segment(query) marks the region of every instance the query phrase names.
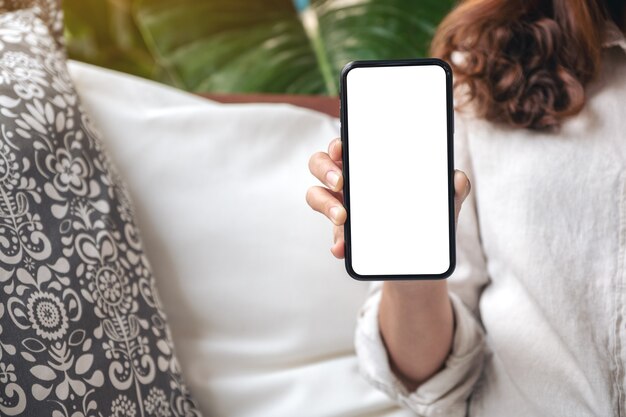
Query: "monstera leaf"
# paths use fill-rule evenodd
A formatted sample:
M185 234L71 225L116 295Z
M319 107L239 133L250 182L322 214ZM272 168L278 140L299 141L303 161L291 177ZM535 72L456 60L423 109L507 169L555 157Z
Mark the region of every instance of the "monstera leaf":
M338 91L338 74L345 63L358 59L377 59L410 58L424 56L435 27L452 5L452 0L168 0L135 0L135 18L146 44L156 61L179 87L193 91L290 93L335 95Z
M452 5L452 0L65 0L62 4L66 15L66 32L70 57L80 60L169 83L190 91L225 92L268 92L273 93L336 94L339 71L347 61L359 59L386 59L424 56L435 27Z

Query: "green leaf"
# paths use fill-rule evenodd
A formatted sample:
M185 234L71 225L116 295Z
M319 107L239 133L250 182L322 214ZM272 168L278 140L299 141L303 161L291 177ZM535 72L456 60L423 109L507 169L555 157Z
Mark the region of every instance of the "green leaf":
M146 46L135 22L132 12L130 0L64 0L62 4L65 17L65 34L70 58L154 79L162 79L162 69L158 67L152 55Z
M310 2L282 0L136 0L136 20L147 46L159 67L164 69L174 83L182 88L193 91L291 93L336 95L339 71L349 61L360 59L378 59L411 58L425 56L429 42L439 21L452 6L453 0L314 0Z

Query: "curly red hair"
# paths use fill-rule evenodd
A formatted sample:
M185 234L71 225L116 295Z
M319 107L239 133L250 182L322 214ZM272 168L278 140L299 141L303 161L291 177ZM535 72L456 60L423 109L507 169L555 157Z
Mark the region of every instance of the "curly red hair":
M564 118L579 112L585 104L585 87L599 71L603 34L608 20L612 19L622 26L625 0L464 0L442 22L435 35L430 53L451 63L455 74L455 86L463 85L466 99L472 103L477 115L491 121L504 123L516 127L543 130L558 127Z

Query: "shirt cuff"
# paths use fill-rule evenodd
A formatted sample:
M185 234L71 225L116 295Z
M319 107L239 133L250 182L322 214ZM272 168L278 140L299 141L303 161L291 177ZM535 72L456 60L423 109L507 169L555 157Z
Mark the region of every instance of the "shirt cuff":
M462 417L466 415L467 401L473 390L474 385L481 375L486 348L483 330L474 316L455 293L449 293L455 320L455 326L452 350L442 369L418 387L416 391L410 392L395 375L390 367L387 353L379 331L378 318L381 291L376 291L366 302L360 311L355 338L355 345L360 371L370 384L384 392L397 402L421 416L437 416Z

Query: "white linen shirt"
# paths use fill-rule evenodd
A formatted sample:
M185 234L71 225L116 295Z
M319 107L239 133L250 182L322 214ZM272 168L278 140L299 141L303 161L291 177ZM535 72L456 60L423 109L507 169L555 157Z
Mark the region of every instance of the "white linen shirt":
M456 113L455 166L467 173L473 188L461 211L457 231L457 268L448 281L456 325L452 350L442 369L413 392L408 392L391 371L378 328L378 312L381 284L373 283L370 294L359 315L355 345L362 373L371 383L420 416L537 417L579 416L626 417L626 39L616 26L608 26L600 76L586 88L587 102L581 113L566 120L556 134L505 127Z

